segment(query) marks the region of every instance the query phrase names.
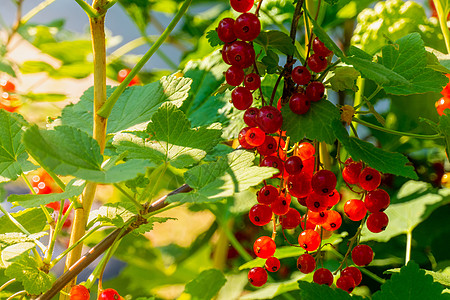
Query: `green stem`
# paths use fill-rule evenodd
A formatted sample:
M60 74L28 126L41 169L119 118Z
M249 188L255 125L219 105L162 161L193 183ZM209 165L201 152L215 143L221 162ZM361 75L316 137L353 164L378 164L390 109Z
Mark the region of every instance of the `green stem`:
M165 163L155 169L151 174L150 179L148 184L142 192L138 200L139 203L143 202L147 198L149 202L152 199L156 189L168 166L168 165L169 164Z
M427 135L418 134L403 132L398 131L379 126L373 124L354 117L352 120L357 123L361 124L367 127L372 128L377 130L395 135L411 137L415 138L422 139L430 140L443 138L441 134Z
M12 299L25 294L28 293L24 290L17 292L6 299L7 300L12 300Z
M269 12L264 9L263 10L261 7L260 12L263 12L273 23L274 24L284 33L288 35L290 34L289 30L281 23L276 20Z
M443 33L444 39L446 45L447 51L450 55L450 33L449 29L447 25L447 16L449 12L448 9L444 9L441 4L441 1L437 0L433 0L434 4L436 8L437 14L438 12L438 17L442 33Z
M146 39L143 37L139 37L127 43L116 50L110 54L108 58L109 62L113 62L132 50L145 44L146 44Z
M131 71L125 79L114 91L102 107L97 113L100 116L104 118L108 118L115 104L120 96L124 91L128 85L131 81L137 74L151 57L167 38L173 30L190 5L193 0L186 0L180 9L165 30L158 39L148 51L141 59Z
M124 195L135 205L139 212L140 211L144 209L144 208L137 200L123 189L119 184L115 183L114 186L115 187Z
M1 204L0 205L0 211L4 213L15 226L19 229L25 234L28 236L31 234L28 230L21 225L9 212L5 210Z
M219 222L221 228L234 248L244 260L249 261L253 259L244 248L236 238L235 236L228 227L223 222Z
M410 261L411 253L411 249L412 235L412 231L408 231L406 235L407 235L406 249L405 258L405 266Z
M75 0L86 13L89 17L90 18L94 18L94 19L100 16L97 11L83 0Z
M0 287L0 292L6 288L6 287L15 282L16 282L16 278L12 278L14 279L11 279L5 283L1 286Z
M112 0L108 2L103 8L105 10L107 10L113 6L119 1L117 0Z
M33 17L38 13L57 0L46 0L42 2L29 11L26 15L22 17L21 22L21 24L25 24Z

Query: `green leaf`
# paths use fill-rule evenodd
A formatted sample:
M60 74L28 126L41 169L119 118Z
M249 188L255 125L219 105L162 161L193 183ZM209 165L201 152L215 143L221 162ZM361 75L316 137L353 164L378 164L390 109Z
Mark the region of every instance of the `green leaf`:
M153 230L154 224L155 223L164 223L169 220L177 220L176 218L166 217L152 217L147 220L149 222L147 223L142 225L133 231L133 233L138 234L145 234L145 233L150 231Z
M291 279L285 281L273 283L266 283L264 287L260 288L253 292L247 294L239 298L243 300L258 299L266 300L267 299L275 299L273 298L280 299L277 296L285 294L294 291L293 294L298 296L293 299L299 299L297 289L298 291L298 280L305 280L308 275L306 275L300 272L295 272L291 275ZM309 275L311 278L313 276Z
M439 283L444 286L449 287L450 287L450 272L436 272L427 270L423 270L425 271L425 274L430 275L432 276L434 281ZM396 268L394 269L390 269L384 272L385 273L399 273L401 269L400 268Z
M187 283L184 292L191 295L191 300L206 300L213 299L215 295L219 292L220 288L226 283L226 279L222 272L216 269L210 269L202 272L198 277L191 281Z
M144 173L146 168L150 166L149 162L138 160L129 160L124 163L118 164L113 166L107 170L102 169L103 156L100 153L100 149L97 142L86 133L72 127L66 126L59 126L52 130L39 130L36 126L32 126L24 133L23 140L24 144L28 151L39 164L50 168L57 174L65 176L69 175L90 181L102 183L111 183L123 181L131 179L135 177L140 173Z
M443 189L436 191L431 190L429 185L423 182L409 181L402 186L397 195L398 200L414 199L406 202L391 204L385 211L389 219L389 223L387 227L383 232L376 234L372 233L365 228L362 231L361 241L376 240L376 241L385 242L396 236L410 232L422 222L429 217L434 210L446 204L450 203L450 189Z
M40 208L33 208L29 209L23 210L16 213L10 213L27 231L31 233L35 233L42 232L45 227L46 223L46 219L44 214ZM0 234L4 234L12 232L21 232L21 230L11 221L9 219L5 214L0 219Z
M343 67L338 67L331 72L332 77L328 79L329 83L331 84L331 88L336 92L341 91L348 89L352 90L356 92L358 88L356 84L356 81L360 74L357 70L352 67L342 66Z
M16 77L15 71L14 70L9 63L6 62L2 56L2 61L0 61L0 72L4 72L13 77Z
M266 53L270 49L274 49L278 50L282 53L288 55L293 55L295 50L295 46L293 44L291 38L287 34L280 31L272 30L267 31L262 31L259 35L254 41L260 45L265 49Z
M125 130L133 130L133 127L138 126L143 129L157 110L161 104L168 101L179 107L187 97L192 80L188 78L179 78L172 75L162 77L160 81L148 84L144 86L136 86L128 87L125 91L119 98L114 107L108 119L107 132L109 134ZM77 104L66 106L62 112L62 124L78 128L91 135L93 131L93 87L90 87L83 95ZM115 88L107 88L107 95L109 97Z
M324 1L330 5L334 5L337 4L340 0L326 0Z
M444 54L438 51L428 47L424 47L427 51L426 56L427 54L427 67L428 67L436 71L443 73L450 73L450 55L446 54Z
M195 190L187 193L172 195L167 199L172 202L194 202L198 203L209 202L216 202L231 196L235 193L245 190L260 183L265 179L269 178L278 171L272 168L254 166L253 162L255 158L254 154L248 152L243 150L237 150L220 159L216 162L208 163L194 167L186 172L184 176L186 183Z
M319 24L312 18L311 17L307 11L309 19L312 22L313 26L313 31L316 36L322 41L329 50L333 51L334 55L342 59L346 56L344 54L342 51L330 37L325 31L325 30L321 28Z
M66 100L67 96L63 94L49 93L34 93L30 92L21 96L25 97L31 101L38 102L56 102Z
M219 39L218 34L216 30L211 30L206 33L206 37L208 41L211 46L211 47L215 47L220 45L224 45L224 42Z
M0 182L4 181L15 180L21 173L35 169L34 165L28 161L28 155L25 151L25 146L20 142L23 134L23 127L27 125L26 121L24 120L22 116L17 114L8 112L2 109L0 111Z
M291 137L292 140L298 141L306 137L330 144L334 143L336 138L332 125L334 121L339 122L340 118L340 113L338 108L328 100L323 99L317 102L312 102L310 109L305 115L298 115L292 112L287 105L282 107L283 121L283 130L286 130L286 134Z
M25 208L37 207L53 202L71 198L80 195L84 189L85 183L83 180L71 180L67 185L65 191L60 193L42 194L35 195L31 194L24 194L22 195L12 194L8 197L8 201L12 203L17 203L17 206L21 206Z
M112 225L117 227L121 227L125 225L125 223L133 217L137 215L138 212L136 208L133 203L127 202L117 202L115 203L108 203L102 206L98 209L91 212L89 216L89 220L88 223L90 224L93 222L101 222L105 225Z
M351 157L356 161L361 160L371 167L383 173L388 173L415 179L419 178L416 174L412 165L408 165L409 161L403 154L388 152L376 147L372 144L361 140L355 137L350 137L345 129L342 125L339 120L333 122L334 131L338 139L348 152Z
M278 62L279 64L279 58L277 54L273 51L272 50L268 50L266 53L266 57L265 55L262 59L262 63L267 67L267 73L269 74L273 74L277 72L279 67Z
M334 289L326 285L320 285L316 283L311 283L303 281L298 281L299 290L299 294L302 300L306 300L329 299L337 300L356 299L363 299L361 296L351 295L350 297L349 293L338 288Z
M447 114L440 116L439 121L438 127L441 133L445 138L445 148L447 155L447 157L450 157L450 110L448 109L447 109L443 112Z
M168 163L177 168L184 168L200 161L215 147L220 140L221 132L219 123L207 127L205 126L194 129L191 129L190 123L182 111L172 104L167 104L160 107L158 111L152 116L152 122L148 124L147 132L151 135L149 142L129 134L119 134L115 136L113 144L117 146L118 152L128 151L128 158L147 159L156 164Z
M1 254L2 263L7 267L12 264L12 262L22 255L23 254L30 251L31 250L37 246L34 242L21 242L6 247L6 248L2 249Z
M15 262L8 267L5 272L5 275L11 278L16 278L16 280L22 283L26 291L30 294L34 295L38 295L50 289L52 285L53 279L50 275L45 273L39 269L39 265L35 259L29 256L23 256L20 260Z
M450 295L441 294L444 288L438 283L433 281L433 277L429 275L426 275L424 270L419 269L419 267L414 261L409 261L407 265L401 268L400 273L392 275L391 279L387 281L381 286L381 290L373 294L373 300L385 300L428 299L449 299Z
M8 233L0 234L0 244L5 245L11 245L24 242L33 242L33 241L42 237L49 234L46 232L40 232L28 235L25 234L21 232L6 232Z

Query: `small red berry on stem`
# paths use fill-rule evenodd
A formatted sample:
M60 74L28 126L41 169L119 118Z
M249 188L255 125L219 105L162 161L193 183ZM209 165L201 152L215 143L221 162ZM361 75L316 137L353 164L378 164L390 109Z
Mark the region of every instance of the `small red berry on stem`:
M359 180L359 176L362 170L363 166L362 162L352 162L347 164L344 168L342 172L343 179L349 184L357 184Z
M359 176L358 183L360 187L367 191L372 191L376 189L380 185L381 181L381 173L376 170L370 167L366 167L361 173Z
M297 156L290 156L285 162L285 169L288 174L291 175L299 174L302 171L303 167L303 163L301 158Z
M367 245L357 245L352 251L352 259L354 263L358 266L365 266L369 264L372 262L374 255L373 251L371 247Z
M288 212L284 215L280 217L280 222L283 230L284 229L293 229L297 228L300 224L301 216L299 212L295 209L293 208L289 208Z
M247 132L252 128L250 127L244 127L240 132L238 136L238 140L242 148L243 147L245 149L252 149L255 147L247 143L246 138L245 139Z
M345 276L340 276L337 281L336 284L337 287L349 293L351 293L355 287L355 282L352 276L348 275L343 275Z
M117 291L111 288L109 288L104 290L103 290L99 297L99 300L119 300L120 298L120 296Z
M328 211L328 217L326 221L322 226L325 230L330 231L334 231L338 229L339 229L342 224L342 218L339 212L333 210L329 210L331 211Z
M374 233L378 233L384 231L389 223L389 219L387 215L383 212L377 212L370 214L368 218L366 223L368 230Z
M243 69L235 66L230 66L226 72L225 73L225 78L227 83L232 86L236 86L240 85L243 81L245 76Z
M277 168L279 171L279 173L274 174L273 177L274 178L281 175L283 172L284 168L283 161L279 158L276 156L267 156L261 161L260 166L263 167L270 167Z
M253 101L253 96L251 92L247 89L243 87L236 87L231 94L232 102L235 108L239 110L245 110L249 108L252 105Z
M255 107L249 107L245 112L243 118L244 122L250 127L257 127L256 119L259 111L259 109Z
M255 39L259 34L261 30L261 26L260 22L258 18L255 14L249 13L242 13L236 20L234 24L234 32L237 38L243 41L251 41Z
M313 48L314 53L324 57L327 57L333 54L333 52L326 47L323 42L322 42L316 37L313 42L312 48Z
M260 129L257 127L251 127L247 132L245 136L246 142L250 145L255 147L259 146L263 144L266 136L264 132Z
M323 71L327 68L328 62L326 58L326 57L318 55L319 54L312 54L308 59L307 63L309 67L313 72L318 73L322 72Z
M310 99L303 93L294 93L291 97L289 101L289 106L292 112L296 114L302 115L307 113L310 109L311 103Z
M236 36L234 32L234 28L235 20L231 18L225 18L220 21L216 30L218 35L219 39L225 43L229 43L234 41L236 40Z
M263 144L258 147L257 148L258 153L264 156L269 156L277 152L278 144L275 138L271 136L268 135L267 134Z
M254 90L258 89L261 85L261 80L260 76L255 73L251 73L247 75L246 75L244 79L244 86L250 90Z
M287 214L290 208L291 199L290 196L286 197L282 196L278 196L278 197L271 205L272 212L277 215L281 215L279 216L285 215Z
M312 81L306 88L306 94L310 101L316 102L322 99L324 95L325 91L325 88L322 82L316 81Z
M254 3L254 0L230 0L230 4L231 6L235 11L243 13L249 11L252 7Z
M335 189L337 181L336 177L334 173L328 170L320 170L315 173L314 174L311 180L311 185L313 190L320 195L327 195L329 194Z
M259 203L269 205L275 201L279 195L278 190L277 188L271 185L266 185L258 191L257 196L257 200Z
M367 194L364 201L365 201L365 205L368 211L373 213L378 212L384 211L389 205L390 203L390 197L388 193L384 190L382 189L377 189L367 193Z
M294 82L299 85L307 85L310 81L312 76L311 75L311 74L307 68L303 66L297 66L292 70L291 77Z
M90 298L90 293L88 289L85 286L81 285L76 285L72 287L70 291L70 300L89 300Z
M276 272L279 270L280 266L280 262L278 258L274 257L269 257L266 261L265 266L266 270L270 272Z
M313 251L317 250L321 243L320 234L315 231L311 229L307 229L300 233L299 237L298 238L299 245L304 249L308 251Z
M302 273L307 274L308 274L315 270L316 264L315 260L313 256L307 253L305 253L298 258L297 263L297 267Z
M367 210L363 201L356 199L352 199L347 201L344 205L344 211L348 218L352 220L353 221L359 221L361 220L366 216Z
M272 217L272 210L269 205L260 204L256 204L250 209L249 214L249 218L252 223L257 226L263 226L267 224L271 221Z
M356 286L357 286L361 283L362 279L362 275L360 270L358 268L349 266L351 267L347 267L340 272L341 276L349 275L350 276L354 279L355 285Z
M274 254L276 249L276 245L275 243L270 237L266 236L261 236L263 237L259 237L254 243L254 247L253 245L254 252L257 256L261 258L265 258L265 259L270 257Z
M313 281L318 284L325 284L329 286L331 286L333 282L333 275L330 270L329 270L325 268L318 268L314 273L313 277Z
M259 111L258 117L257 118L257 122L259 126L264 132L269 133L275 133L280 130L280 129L282 125L283 119L282 115L280 111L274 107L270 106L263 106Z
M256 287L259 287L263 285L267 282L268 275L265 269L261 267L255 267L251 269L248 274L248 279L251 284Z

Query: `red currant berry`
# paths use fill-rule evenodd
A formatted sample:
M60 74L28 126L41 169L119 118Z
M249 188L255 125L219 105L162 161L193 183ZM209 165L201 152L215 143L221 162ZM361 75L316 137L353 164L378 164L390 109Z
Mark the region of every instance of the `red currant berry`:
M10 93L14 93L15 91L15 84L8 80L2 79L4 80L0 80L0 86L3 90L4 91Z
M329 194L335 189L337 181L336 177L334 173L328 170L318 170L313 176L311 182L312 189L318 194L321 195L327 195Z
M291 201L290 197L278 196L278 197L271 205L272 212L277 215L281 215L279 216L285 215L288 213L290 206Z
M259 146L263 144L266 136L264 132L260 129L256 127L251 127L247 132L245 136L245 138L248 144L255 147Z
M267 224L271 221L272 217L272 210L269 205L260 204L256 204L250 209L249 214L249 218L252 223L257 226L263 226Z
M307 229L300 233L298 240L300 246L307 251L313 251L317 250L320 245L321 241L320 234L315 231L311 229Z
M254 0L230 0L230 4L231 6L235 11L243 13L249 11L252 7L254 3Z
M257 256L265 259L270 257L274 254L276 249L276 245L275 243L270 237L266 236L262 236L257 239L254 244L253 248L256 255Z
M118 74L117 78L119 83L123 82L128 75L131 71L130 69L123 69L119 71ZM139 85L140 84L140 80L139 80L138 76L135 76L130 82L128 85L129 86Z
M378 233L385 230L389 222L388 216L383 212L376 212L371 214L370 214L368 218L366 223L368 230L374 233Z
M338 229L339 229L342 224L342 218L339 212L333 210L329 210L331 211L328 211L328 217L326 221L322 226L325 230L330 231L334 231Z
M104 290L103 290L98 299L101 300L119 300L120 298L120 296L117 291L111 288L109 288Z
M325 284L329 286L331 286L333 282L333 275L330 270L329 270L325 268L318 268L314 273L313 277L313 281L318 284Z
M280 219L281 225L283 229L293 229L297 228L300 224L301 216L299 212L295 209L293 208L289 208L288 212L284 215L280 217Z
M249 144L248 144L245 137L247 133L251 128L252 127L244 127L240 132L238 136L238 140L241 146L245 149L253 149L254 147Z
M58 201L54 201L56 202L52 202L45 205L46 207L51 208L55 211L59 211L60 207L60 202Z
M390 203L390 197L388 193L384 190L380 189L376 189L368 193L365 198L365 205L368 211L372 213L384 211L389 205Z
M315 149L313 145L307 142L304 142L300 144L298 148L298 154L303 161L304 161L312 157L315 153Z
M328 202L329 208L330 208L339 203L340 199L340 195L336 189L334 189L328 196Z
M318 73L322 72L323 71L327 68L328 62L326 58L317 54L313 54L308 58L307 63L309 67L313 72Z
M225 43L229 43L234 41L236 40L236 36L234 32L234 28L235 20L231 18L225 18L220 21L216 30L218 34L219 39Z
M263 106L260 110L257 118L257 122L259 126L264 132L269 133L274 133L281 129L283 119L282 115L280 111L274 107L270 106Z
M313 42L313 45L312 45L314 53L324 57L327 57L333 54L333 52L326 47L323 42L322 42L316 37Z
M253 96L251 92L247 89L243 87L236 87L231 94L232 102L235 108L239 110L245 110L249 108L252 105L253 101Z
M273 177L274 178L281 175L282 174L284 169L283 162L281 159L275 156L267 156L261 161L260 166L263 167L270 167L277 168L279 171L279 173L274 174Z
M240 68L235 66L230 66L226 72L225 75L226 81L229 85L233 86L237 86L241 84L243 82L245 75L244 71Z
M315 212L320 212L326 210L328 207L328 199L327 195L321 195L314 192L311 192L306 199L306 205L309 210Z
M291 97L289 101L289 106L292 112L296 114L302 115L307 113L310 109L311 103L310 99L303 93L294 93Z
M259 111L259 109L255 107L249 107L245 112L243 118L244 122L250 127L257 127L256 119Z
M360 187L367 191L372 191L376 189L380 185L381 181L381 174L376 170L372 168L368 167L366 167L361 173L359 176L358 185L359 183Z
M264 156L269 156L273 154L277 151L278 145L278 144L275 138L271 136L268 135L267 134L263 144L257 148L258 153Z
M329 211L325 210L325 211L318 212L308 211L308 220L312 223L316 225L321 225L325 223L327 221L328 217Z
M301 173L289 176L288 179L287 184L289 191L290 194L295 197L299 198L306 197L312 192L311 183L311 177L306 174L302 172Z
M222 58L225 63L229 65L231 65L231 63L228 58L227 55L227 54L229 51L230 45L232 44L225 44L222 49L221 52Z
M358 266L365 266L371 263L373 259L374 255L373 251L371 247L367 245L357 245L352 251L352 259L354 263Z
M311 222L307 217L307 215L305 215L301 218L301 222L300 225L303 230L310 229L314 230L316 226L316 225ZM306 228L304 228L305 226L305 216L306 218Z
M435 105L437 112L440 116L444 115L444 114L445 109L450 109L450 99L445 97L444 97L436 101ZM450 88L445 87L449 90L450 90Z
M237 18L234 24L234 32L237 38L241 39L243 41L251 41L255 39L259 34L261 30L261 26L260 22L258 18L255 14L249 13L243 13Z
M299 174L302 171L303 167L303 163L300 157L296 156L290 156L285 162L285 169L288 174L291 175Z
M90 298L90 293L88 289L85 286L81 285L76 285L72 287L70 291L70 300L89 300Z
M247 75L246 75L244 79L244 86L250 90L254 90L258 89L261 85L261 80L260 76L255 73L251 73Z
M355 287L355 282L352 276L348 275L343 275L345 276L340 276L337 281L336 284L337 287L349 293L351 293Z
M268 275L265 269L261 267L255 267L251 269L248 274L248 279L251 284L256 287L259 287L263 285L267 282Z
M344 205L344 211L348 218L354 221L358 221L362 220L365 216L367 212L367 210L365 206L363 201L356 199L352 199L347 201Z
M302 273L307 274L313 272L316 266L316 264L315 260L313 256L307 253L305 253L298 258L297 263L297 267Z
M362 279L362 275L360 270L358 268L354 267L347 267L341 271L340 274L342 276L346 276L346 275L350 276L354 279L355 285L356 286L357 286L361 283Z
M279 270L280 266L280 262L278 258L274 257L270 257L266 260L265 265L265 267L267 271L272 272L276 272Z
M257 196L257 201L262 204L270 205L271 204L278 198L279 194L278 189L275 187L271 185L266 185L258 191Z
M228 45L230 46L225 49L226 53L225 54L229 63L230 64L239 67L243 69L250 67L254 63L255 59L255 52L253 47L249 44L243 41L236 41Z
M299 85L305 85L309 83L311 79L311 74L307 68L303 66L297 66L292 70L291 77L294 82Z
M324 95L325 89L325 88L322 82L316 81L312 81L306 88L306 94L310 101L316 102L322 99Z
M352 162L347 164L344 168L342 172L343 179L349 184L357 184L359 180L359 176L362 170L363 166L362 162Z

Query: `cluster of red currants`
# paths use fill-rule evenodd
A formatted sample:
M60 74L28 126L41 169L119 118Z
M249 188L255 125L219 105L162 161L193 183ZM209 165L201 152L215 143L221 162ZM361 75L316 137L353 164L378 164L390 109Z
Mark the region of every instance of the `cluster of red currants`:
M9 80L3 79L1 80L0 81L0 109L5 109L6 111L13 112L17 111L17 109L21 106L17 98L14 94L16 92L15 88L15 84Z
M71 288L70 295L70 300L89 300L90 298L90 293L88 289L83 285L76 285ZM112 289L113 288L109 288L102 291L98 298L98 300L118 300L123 299L116 290Z
M435 106L437 111L440 116L444 115L444 110L446 109L450 109L450 81L443 89L440 93L444 96L437 101L436 100ZM446 75L450 80L450 74L446 74Z

